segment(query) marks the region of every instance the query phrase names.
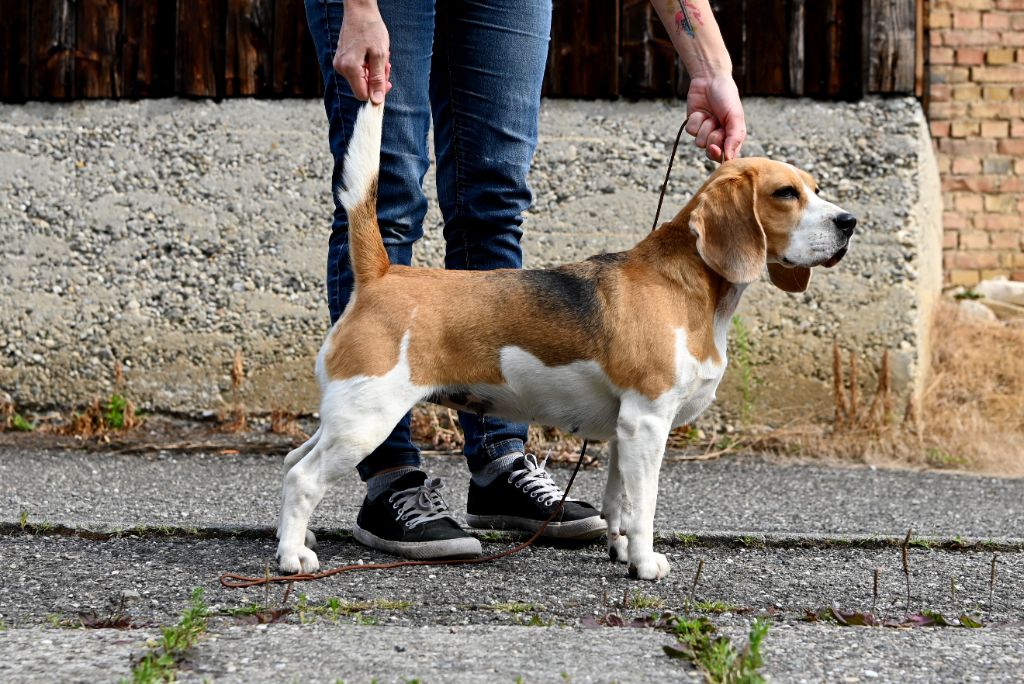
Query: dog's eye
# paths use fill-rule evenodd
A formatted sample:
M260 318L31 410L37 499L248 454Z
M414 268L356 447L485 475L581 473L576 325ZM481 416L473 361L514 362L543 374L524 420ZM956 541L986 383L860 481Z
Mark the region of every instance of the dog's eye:
M785 186L775 191L772 196L779 199L798 199L798 192L793 186Z

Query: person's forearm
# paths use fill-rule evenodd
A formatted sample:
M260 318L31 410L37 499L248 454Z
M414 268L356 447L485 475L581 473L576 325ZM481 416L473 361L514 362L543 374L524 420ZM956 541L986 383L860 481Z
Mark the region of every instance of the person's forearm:
M653 6L669 33L672 41L691 78L705 76L718 72L731 73L732 63L708 0L651 0Z

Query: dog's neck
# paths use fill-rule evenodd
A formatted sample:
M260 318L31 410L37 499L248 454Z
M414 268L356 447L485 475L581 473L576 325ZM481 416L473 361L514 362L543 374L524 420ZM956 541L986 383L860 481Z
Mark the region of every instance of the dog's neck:
M704 294L715 302L735 299L732 309L747 285L731 283L711 268L702 258L697 247L697 237L689 228L691 207L687 206L673 219L654 230L633 249L636 256L690 296Z
M671 221L660 226L634 248L633 254L649 268L661 275L666 285L674 291L674 296L687 304L688 308L702 313L690 323L702 322L711 328L707 331L720 357L725 358L726 336L732 319L747 284L731 283L708 266L697 249L697 238L689 228L690 209L689 205Z

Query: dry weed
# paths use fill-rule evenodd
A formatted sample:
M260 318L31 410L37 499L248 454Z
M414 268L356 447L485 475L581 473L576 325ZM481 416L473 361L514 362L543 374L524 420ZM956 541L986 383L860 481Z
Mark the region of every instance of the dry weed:
M231 403L226 415L221 413L219 431L236 434L245 431L248 425L246 410L240 399L240 391L245 377L244 358L242 350L238 349L235 352L230 372L231 378Z
M464 445L464 436L458 418L457 412L452 409L431 404L419 404L412 410L412 431L413 441L430 444L436 449L452 452L460 451ZM582 443L581 439L564 433L557 429L530 425L526 447L528 452L537 454L542 457L549 456L551 462L562 462L575 463ZM596 459L588 455L584 462L584 466L596 464Z
M308 439L309 436L302 430L297 421L298 413L282 408L276 408L271 412L270 419L270 432L274 434L289 436L304 439Z
M15 413L15 406L10 396L5 393L0 392L0 423L5 428L9 427L10 421L12 420Z
M436 449L453 452L461 450L464 444L464 437L458 421L457 413L449 408L433 405L419 404L412 410L412 436L414 441L421 443L429 443Z
M109 434L129 431L142 425L143 421L138 415L135 404L125 396L125 382L123 368L120 362L115 361L113 368L113 393L105 400L96 397L83 411L72 413L70 419L54 427L45 425L41 427L44 431L51 430L57 434L85 439L94 438L109 440Z
M887 353L881 360L878 385L868 406L858 397L857 360L852 352L845 375L840 351L836 346L833 357L835 418L832 426L812 425L792 426L773 431L762 445L769 450L789 454L795 453L891 465L904 465L962 469L1005 475L1024 475L1024 414L1024 328L967 317L952 303L943 302L937 309L934 326L930 381L917 404L910 400L899 418L894 413Z

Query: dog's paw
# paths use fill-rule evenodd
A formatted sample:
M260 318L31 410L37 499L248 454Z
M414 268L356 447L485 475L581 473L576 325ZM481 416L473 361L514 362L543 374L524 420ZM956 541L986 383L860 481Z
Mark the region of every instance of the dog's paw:
M296 574L300 573L304 574L313 573L320 569L317 554L305 546L303 546L298 549L283 549L279 548L277 555L278 570L285 575Z
M620 562L624 563L628 562L628 540L626 536L622 534L614 534L609 531L608 538L608 552L610 560L614 562Z
M658 553L651 553L651 554L635 559L629 561L628 571L630 576L636 579L647 580L658 580L667 576L670 571L670 566L665 555Z
M307 529L305 536L305 546L310 549L314 549L317 548L318 543L315 535L312 531Z

